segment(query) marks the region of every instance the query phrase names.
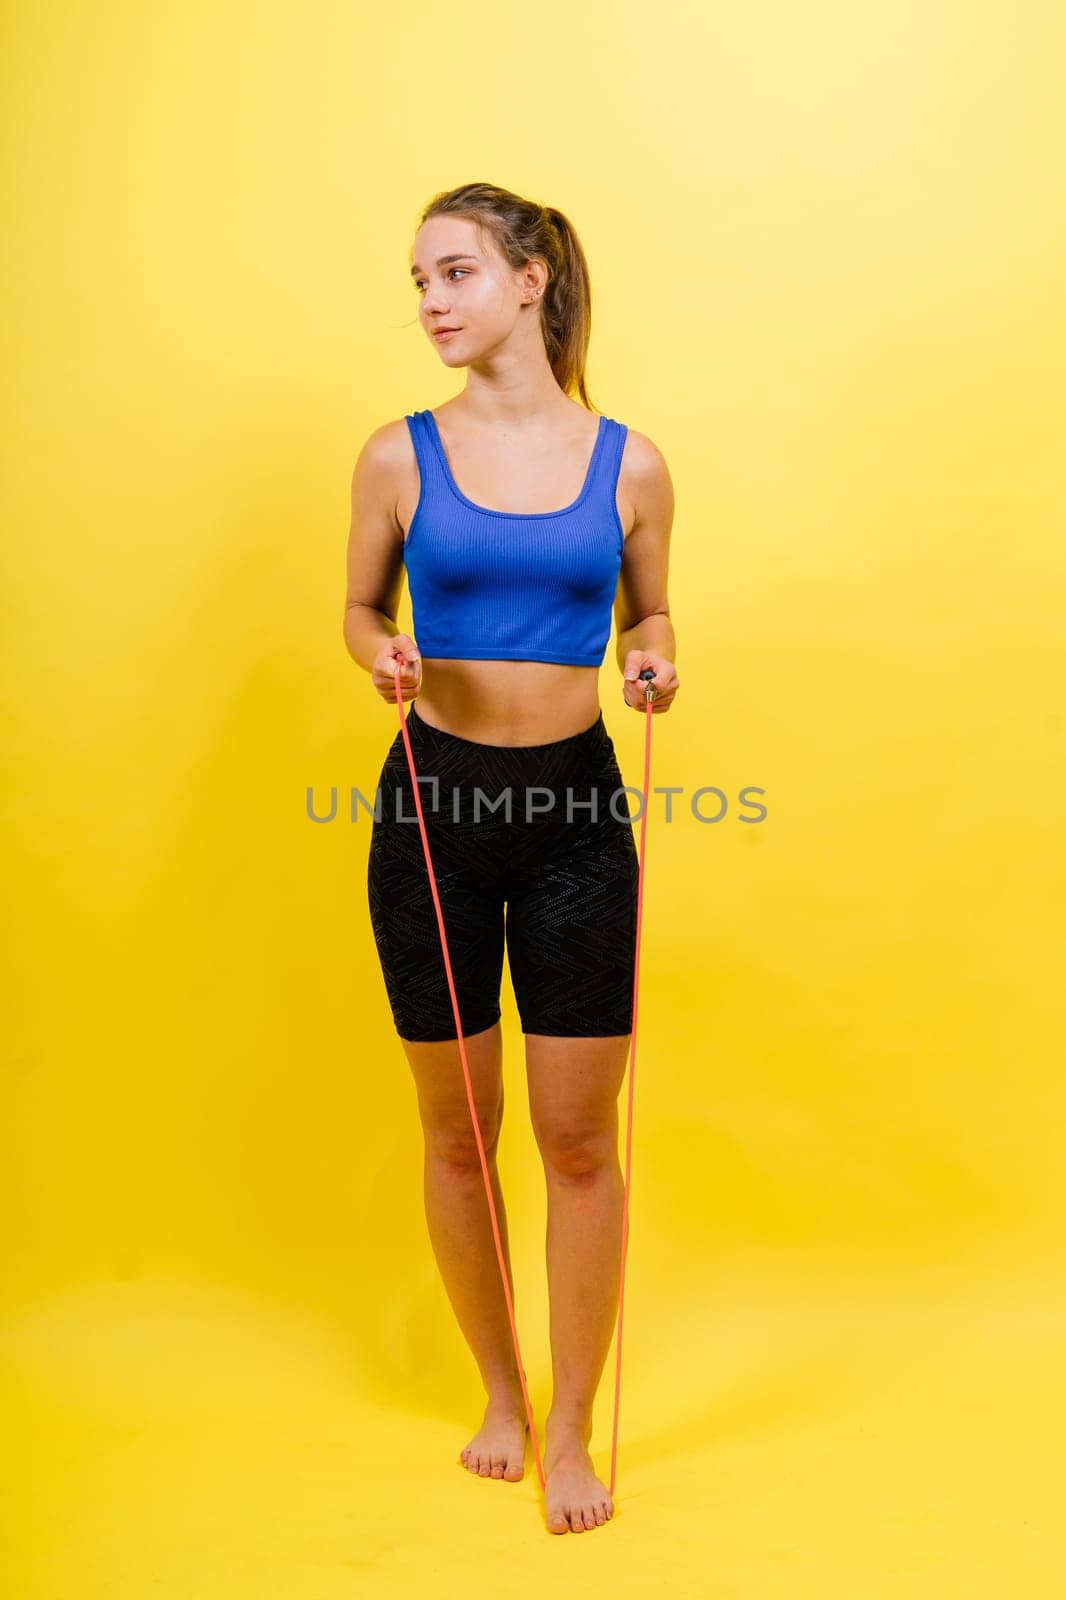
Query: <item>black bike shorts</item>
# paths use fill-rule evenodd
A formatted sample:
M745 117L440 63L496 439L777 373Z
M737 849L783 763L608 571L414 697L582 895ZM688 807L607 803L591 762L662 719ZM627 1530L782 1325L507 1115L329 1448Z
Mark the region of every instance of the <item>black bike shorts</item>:
M504 945L523 1033L570 1037L621 1036L631 1032L639 864L626 792L602 712L590 728L561 740L530 746L496 746L455 736L421 720L411 702L406 718L464 1038L493 1026L499 1018ZM369 910L385 987L397 1033L410 1042L456 1039L455 1018L403 734L398 729L378 779L367 872Z

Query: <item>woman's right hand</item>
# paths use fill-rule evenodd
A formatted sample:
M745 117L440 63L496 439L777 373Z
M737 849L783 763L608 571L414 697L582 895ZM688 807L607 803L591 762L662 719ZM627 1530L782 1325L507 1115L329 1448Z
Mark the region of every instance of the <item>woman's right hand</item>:
M405 702L415 697L421 686L421 660L416 643L409 635L397 634L391 640L388 646L375 658L371 668L371 679L373 686L386 702L397 704L395 669L397 662L401 662L401 676L400 681L401 699Z

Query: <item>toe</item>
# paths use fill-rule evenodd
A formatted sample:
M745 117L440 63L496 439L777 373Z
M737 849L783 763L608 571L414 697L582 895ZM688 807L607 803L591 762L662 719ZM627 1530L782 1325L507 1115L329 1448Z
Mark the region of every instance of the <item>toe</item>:
M594 1511L595 1521L597 1525L603 1525L608 1518L601 1502L594 1507Z
M583 1509L584 1523L586 1530L590 1530L597 1526L594 1507L590 1504L586 1504Z
M555 1510L549 1513L548 1520L549 1530L554 1533L564 1533L570 1530L566 1515L562 1510Z
M570 1517L570 1523L571 1531L577 1532L581 1532L585 1531L581 1507L578 1505L571 1508Z
M479 1476L489 1476L491 1472L491 1463L489 1457L487 1455L479 1457Z
M491 1461L491 1476L496 1479L502 1479L504 1472L506 1463L504 1458L497 1457L493 1457Z
M513 1481L517 1481L522 1478L524 1471L524 1465L522 1461L514 1460L509 1461L504 1473L505 1480Z

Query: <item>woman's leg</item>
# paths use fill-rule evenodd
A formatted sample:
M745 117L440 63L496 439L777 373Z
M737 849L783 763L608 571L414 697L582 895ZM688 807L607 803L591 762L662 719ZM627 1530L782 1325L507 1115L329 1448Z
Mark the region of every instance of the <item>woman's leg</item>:
M513 877L505 931L511 975L526 1042L527 1077L532 1123L545 1168L548 1206L547 1253L554 1394L545 1439L546 1496L549 1532L582 1531L604 1523L614 1511L607 1485L596 1474L588 1451L594 1400L614 1328L618 1298L624 1182L618 1155L618 1098L625 1072L632 1027L638 861L629 824L607 822L545 830L541 846ZM610 773L618 770L602 741L592 751Z
M449 1300L481 1374L488 1397L483 1425L460 1455L465 1466L475 1474L517 1481L522 1475L527 1428L523 1398L485 1189L457 1041L417 1042L401 1039L415 1080L425 1144L424 1197L431 1242ZM491 1028L464 1038L478 1120L486 1156L513 1304L515 1300L505 1207L496 1166L496 1154L504 1106L501 1027L499 1021Z
M547 1425L557 1440L565 1437L589 1441L594 1400L613 1333L618 1299L624 1181L618 1154L618 1097L625 1071L630 1036L595 1038L566 1038L527 1034L526 1054L531 1116L545 1171L547 1190L547 1256L554 1397Z
M568 1038L526 1034L526 1055L531 1115L547 1181L547 1255L554 1399L546 1422L544 1458L550 1531L583 1531L607 1520L614 1506L589 1457L593 1404L614 1329L618 1301L624 1181L617 1150L618 1120L617 1103L628 1054L629 1036Z

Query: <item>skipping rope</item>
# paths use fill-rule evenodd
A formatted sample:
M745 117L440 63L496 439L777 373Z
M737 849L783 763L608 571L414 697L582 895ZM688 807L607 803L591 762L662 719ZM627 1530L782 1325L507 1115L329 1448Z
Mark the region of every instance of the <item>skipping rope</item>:
M401 730L412 778L416 809L442 946L445 967L457 1031L457 1041L466 1084L468 1100L490 1212L492 1228L541 1491L545 1490L546 1481L521 1353L485 1151L476 1110L441 907L434 874L400 685L403 662L397 658L394 668L394 683ZM631 1042L627 1107L624 1191L621 1236L620 1287L617 1326L615 1386L609 1492L614 1495L616 1475L625 1275L629 1228L628 1217L630 1186L634 1073L636 1058L637 1022L646 826L650 785L650 759L652 704L655 692L648 681L654 678L654 670L648 667L638 675L646 684L644 779L641 816Z

